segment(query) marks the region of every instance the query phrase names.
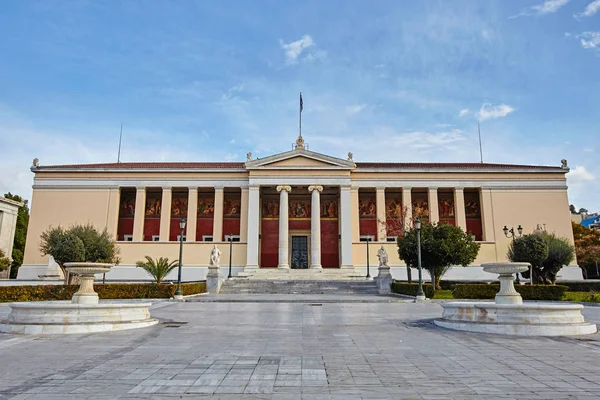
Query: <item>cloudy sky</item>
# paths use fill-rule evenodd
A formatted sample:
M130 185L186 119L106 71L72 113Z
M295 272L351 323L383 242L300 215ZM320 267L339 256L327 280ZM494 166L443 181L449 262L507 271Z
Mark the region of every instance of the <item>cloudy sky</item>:
M559 165L562 158L569 159L569 201L592 211L600 210L600 166L598 161L600 123L600 0L436 1L276 1L115 1L24 0L3 3L0 17L0 189L30 197L32 178L29 168L35 156L44 164L116 161L120 126L123 122L122 161L192 161L221 160L244 161L247 151L259 157L290 150L298 131L298 92L304 97L303 132L311 150L344 158L349 150L357 161L479 161L477 122L481 124L485 162Z

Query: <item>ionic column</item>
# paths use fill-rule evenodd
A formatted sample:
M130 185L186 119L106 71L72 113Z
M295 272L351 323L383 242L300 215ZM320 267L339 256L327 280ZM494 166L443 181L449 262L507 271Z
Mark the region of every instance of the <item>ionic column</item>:
M161 207L159 239L162 242L169 241L170 231L171 213L172 191L172 187L163 187L162 196Z
M248 226L248 195L249 193L248 188L241 188L241 199L240 222L240 242L247 242Z
M320 215L321 211L320 202L320 193L323 189L323 187L319 185L312 185L307 188L312 193L311 202L311 264L310 268L315 269L322 269L321 260L321 238Z
M341 268L349 269L353 268L352 252L353 230L352 228L353 224L352 222L353 212L351 205L351 187L340 187L340 207L339 211L341 242Z
M198 189L195 187L190 187L188 190L188 209L187 214L186 233L186 241L196 241L197 214L198 200Z
M108 210L106 223L105 228L106 226L107 231L111 236L113 240L117 240L118 228L118 224L120 205L120 195L121 189L117 187L118 188L110 188L109 191Z
M291 191L291 186L284 185L276 187L277 190L280 194L279 217L279 234L278 257L278 268L283 269L290 269L288 258L289 250L289 223L288 219L289 215L289 204L288 195Z
M216 187L215 190L214 211L213 226L213 241L218 242L223 241L223 225L224 203L224 189L221 187Z
M376 188L376 207L377 229L377 241L381 241L385 242L387 235L386 215L385 202L385 188Z
M466 218L464 196L464 188L454 188L454 198L456 218L456 225L463 229L466 233L467 228L466 225Z
M428 191L429 218L430 223L439 223L439 215L438 194L437 187L430 187Z
M138 187L136 191L136 197L134 215L133 240L137 242L143 241L144 223L145 216L146 198L146 191L145 187Z
M246 268L250 269L254 269L258 268L259 240L259 228L260 206L260 193L259 186L249 186L248 201L248 213L247 246L247 251Z
M350 204L351 222L352 242L359 242L360 238L360 227L359 204L359 192L358 188L350 188Z
M410 187L402 187L402 203L405 214L404 217L404 229L411 229L413 225L412 216L412 196L411 192L412 188Z

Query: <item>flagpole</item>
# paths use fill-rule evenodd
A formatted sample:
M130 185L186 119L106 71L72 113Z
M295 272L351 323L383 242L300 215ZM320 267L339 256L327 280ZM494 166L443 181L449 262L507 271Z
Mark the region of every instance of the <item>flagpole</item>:
M302 106L302 96L300 91L300 96L299 113L299 136L302 136L301 129L301 124Z

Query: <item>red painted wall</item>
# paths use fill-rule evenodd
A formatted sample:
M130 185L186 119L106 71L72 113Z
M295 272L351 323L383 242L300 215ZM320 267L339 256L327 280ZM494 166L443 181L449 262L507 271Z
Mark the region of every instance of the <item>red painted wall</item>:
M303 219L301 220L290 220L289 223L289 229L290 231L295 230L299 230L310 231L311 227L311 223L310 219Z
M440 224L448 224L454 226L456 226L455 219L453 218L441 218L440 220Z
M228 234L239 235L240 233L240 219L238 218L224 218L223 221L223 235L230 235ZM224 237L219 239L220 240L224 240Z
M376 237L377 235L377 220L375 219L361 219L359 220L360 230L360 235L367 235L367 233L371 235Z
M202 236L205 235L212 235L213 233L213 218L198 218L197 221L196 233L196 237L195 240L200 241L202 240Z
M181 218L177 217L178 218L171 218L170 229L169 241L177 241L177 237L180 233L180 229L179 225ZM187 237L187 225L186 223L186 227L184 230L184 234L186 237L186 241L188 240ZM188 239L192 241L192 238Z
M124 235L132 235L133 233L133 229L134 219L132 218L128 218L120 217L118 223L118 231L117 240L121 241L124 240Z
M321 220L321 263L324 268L339 268L339 242L338 235L339 233L337 220Z
M481 219L477 218L467 218L466 223L467 228L467 232L469 232L474 235L475 235L476 239L474 240L481 241L482 239L482 226Z
M152 235L159 235L160 233L160 218L145 218L144 225L144 241L151 241L152 239Z
M278 255L279 233L279 219L275 220L262 220L261 237L261 250L260 267L278 267Z

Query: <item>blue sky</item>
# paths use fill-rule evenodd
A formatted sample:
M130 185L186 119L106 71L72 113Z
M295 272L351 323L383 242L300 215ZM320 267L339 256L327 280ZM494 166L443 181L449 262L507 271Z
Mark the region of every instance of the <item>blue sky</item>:
M357 161L478 161L477 120L481 123L485 162L557 165L565 157L573 171L568 175L570 202L590 210L600 210L600 167L597 160L600 126L600 0L464 1L178 1L22 1L5 2L0 13L0 191L31 195L32 174L28 170L34 156L43 164L116 161L120 123L124 125L122 161L190 161L221 160L244 161L247 151L258 157L289 150L298 133L298 92L304 93L303 133L312 150L344 158L350 150Z

